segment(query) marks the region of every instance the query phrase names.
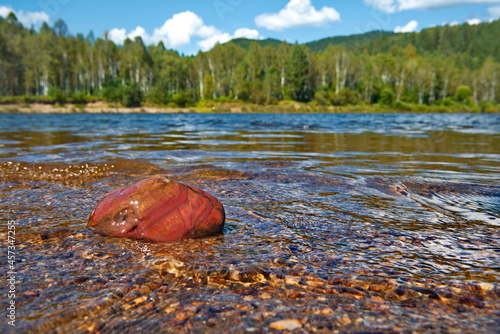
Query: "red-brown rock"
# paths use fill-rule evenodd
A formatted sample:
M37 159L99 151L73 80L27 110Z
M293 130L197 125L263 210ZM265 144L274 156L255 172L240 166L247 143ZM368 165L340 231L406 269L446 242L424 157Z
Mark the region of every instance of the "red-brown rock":
M222 204L214 197L199 189L163 178L150 178L112 192L105 196L98 204L90 216L88 226L92 229L104 235L116 237L123 237L161 242L187 238L194 238L206 236L222 231L225 218L225 213Z

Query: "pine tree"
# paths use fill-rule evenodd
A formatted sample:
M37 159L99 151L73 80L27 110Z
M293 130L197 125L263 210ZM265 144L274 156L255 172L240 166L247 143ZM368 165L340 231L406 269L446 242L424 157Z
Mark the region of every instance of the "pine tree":
M308 77L310 69L310 64L307 55L302 46L298 45L294 45L291 50L288 60L286 71L287 75L287 82L291 98L297 101L306 102L311 99L311 92L308 86Z

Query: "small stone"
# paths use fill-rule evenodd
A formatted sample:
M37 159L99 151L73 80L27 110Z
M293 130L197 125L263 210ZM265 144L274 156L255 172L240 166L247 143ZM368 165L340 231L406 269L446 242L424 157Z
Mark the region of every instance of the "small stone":
M267 293L268 292L263 292L260 296L261 299L270 299L272 298L271 294Z
M148 300L148 296L142 296L137 298L136 298L127 304L126 304L123 306L124 310L127 310Z
M372 302L373 300L373 302L382 304L385 303L384 299L381 297L377 296L373 296L371 299Z
M330 308L326 308L322 310L321 309L321 313L324 315L332 315L333 313L333 309Z
M289 295L288 297L294 299L303 297L303 294L300 292L296 291L292 291Z
M290 276L287 275L285 278L285 283L288 284L295 285L299 285L300 283L301 278L300 277Z
M191 305L184 307L183 311L188 312L186 313L191 313L195 314L199 311L199 307L195 305Z
M281 330L289 330L289 331L297 329L302 327L302 325L300 321L296 319L283 319L285 320L281 320L273 322L269 325L271 328Z
M216 319L215 318L212 318L208 319L206 323L208 327L214 327L217 323Z
M481 289L482 291L486 292L490 291L494 289L495 285L491 283L481 282L482 283L478 283L478 285Z
M352 323L352 321L348 316L344 315L343 317L342 315L341 321L343 324L348 325Z
M39 296L39 292L37 291L27 291L23 293L23 295L28 296Z
M94 258L94 254L89 250L84 250L76 253L75 255L81 257L81 258L90 260Z

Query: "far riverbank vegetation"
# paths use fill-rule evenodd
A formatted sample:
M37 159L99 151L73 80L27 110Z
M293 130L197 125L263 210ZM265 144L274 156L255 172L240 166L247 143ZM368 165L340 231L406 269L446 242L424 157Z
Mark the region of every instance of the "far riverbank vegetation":
M65 23L60 20L52 26L45 24L39 29L23 27L12 12L6 19L0 19L0 104L27 109L33 104L62 106L70 104L75 112L97 104L112 108L178 108L189 111L256 112L296 112L500 112L500 38L500 20L474 25L467 24L429 28L417 33L397 34L377 31L359 35L331 38L300 45L270 39L253 41L240 39L216 46L207 52L199 52L195 55L183 55L173 50L167 50L161 42L156 45L145 45L140 37L126 40L123 45L117 45L105 36L96 39L92 33L71 35Z

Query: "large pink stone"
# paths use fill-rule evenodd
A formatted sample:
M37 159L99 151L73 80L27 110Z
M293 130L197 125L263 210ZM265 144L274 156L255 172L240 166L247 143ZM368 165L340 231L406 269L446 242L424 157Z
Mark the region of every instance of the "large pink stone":
M196 238L210 235L221 231L225 220L225 213L222 204L214 197L199 189L163 178L151 178L111 192L100 201L90 216L88 226L95 231L108 236L147 240L160 242L169 241L185 238Z

